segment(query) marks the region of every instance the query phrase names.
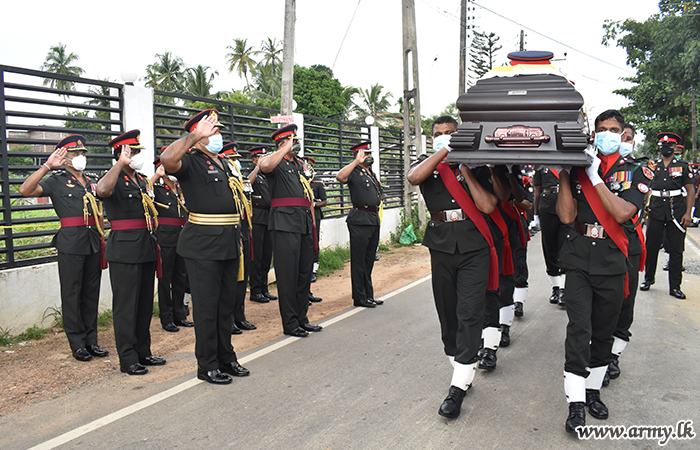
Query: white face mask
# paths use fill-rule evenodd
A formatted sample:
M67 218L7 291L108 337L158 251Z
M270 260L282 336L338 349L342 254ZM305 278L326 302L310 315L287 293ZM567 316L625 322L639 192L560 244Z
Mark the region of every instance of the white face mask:
M82 172L86 167L87 160L86 156L82 155L79 155L70 160L70 163L74 169L75 169Z
M168 178L173 182L177 182L178 180L175 176L169 175L168 174Z
M140 170L143 166L145 162L145 159L143 154L142 153L138 153L138 154L131 157L131 161L129 165L132 169L136 171Z

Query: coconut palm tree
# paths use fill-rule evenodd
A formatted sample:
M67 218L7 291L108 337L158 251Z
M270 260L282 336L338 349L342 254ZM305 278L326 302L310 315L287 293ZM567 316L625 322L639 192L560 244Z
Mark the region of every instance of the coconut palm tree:
M261 42L261 49L258 53L263 54L263 60L265 65L271 66L271 72L275 74L275 66L281 64L281 60L279 55L283 52L282 43L268 37L266 41Z
M84 70L77 66L71 65L80 59L79 56L72 52L68 53L66 49L66 45L60 43L56 46L51 47L40 69L44 71L62 75L75 76L79 76L83 74ZM74 90L74 82L52 78L45 78L42 83L55 89L70 90Z
M184 88L186 76L185 75L187 69L185 64L181 58L173 55L169 50L161 54L156 54L157 62L147 66L147 81L146 86L170 92L181 92Z
M341 96L343 104L343 111L341 114L340 120L349 120L351 114L355 108L354 99L356 95L360 94L360 89L352 86L345 86L342 91Z
M213 86L213 80L218 74L218 70L210 74L208 72L211 67L199 65L195 68L187 68L186 75L185 92L188 94L199 97L212 97L211 90Z
M247 76L248 72L255 67L257 63L253 60L252 56L259 53L252 48L247 46L247 39L234 39L234 46L229 45L227 48L232 51L226 55L229 63L229 72L234 72L235 69L239 76L243 76L246 81L246 88L249 88L249 84Z
M356 105L354 109L357 115L362 118L371 116L375 119L375 123L379 126L385 126L389 120L388 115L388 110L391 105L390 101L392 94L388 92L382 93L384 87L377 82L368 89L360 89L360 103Z

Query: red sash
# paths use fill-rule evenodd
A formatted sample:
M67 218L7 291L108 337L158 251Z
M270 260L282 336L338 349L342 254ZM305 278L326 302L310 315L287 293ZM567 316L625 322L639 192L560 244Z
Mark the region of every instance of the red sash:
M518 231L521 243L521 247L526 247L527 243L527 237L526 237L520 214L516 210L512 204L508 201L502 201L501 204L503 209L507 215L517 223L518 227Z
M595 189L587 175L584 168L577 168L578 180L587 201L599 222L616 245L622 252L627 259L628 257L628 251L629 241L624 231L620 225L604 207ZM626 271L624 293L624 297L629 296L629 278Z
M271 208L286 206L298 206L307 207L311 208L311 202L307 198L297 197L292 197L288 198L273 198L271 201ZM318 243L316 225L315 220L312 220L312 228L314 244L314 252L318 252Z
M493 239L488 225L482 214L475 205L473 200L467 193L447 164L442 162L437 165L437 170L445 186L461 208L475 225L490 247L489 270L487 289L492 290L498 289L498 257L494 245Z
M148 227L145 217L141 219L133 219L111 220L110 223L111 230L117 231L124 230L130 230L147 229ZM157 243L156 268L156 272L157 278L162 278L162 271L161 250L159 245ZM155 226L155 221L151 219L153 226Z
M512 251L509 240L509 232L506 224L498 209L490 214L490 216L501 232L503 237L503 242L504 246L503 251L503 275L514 275L514 267L512 257Z
M158 218L159 225L180 226L184 226L187 220L186 218L159 217Z
M66 217L60 219L61 227L70 227L91 226L95 226L96 222L94 216L89 216L87 224L85 222L84 216L80 216L78 217Z
M647 252L645 241L644 233L642 230L642 226L641 222L634 228L640 240L642 251L640 258L640 262L638 271L643 272L645 268L645 263ZM638 218L638 213L631 221L636 222Z
M558 180L559 178L559 176L558 171L550 168L549 170Z

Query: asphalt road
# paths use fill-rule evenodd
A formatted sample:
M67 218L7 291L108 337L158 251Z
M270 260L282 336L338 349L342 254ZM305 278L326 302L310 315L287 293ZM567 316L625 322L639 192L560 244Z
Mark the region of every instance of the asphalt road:
M193 380L193 373L167 382L145 383L135 380L84 386L70 395L32 406L0 420L0 448L5 450L30 448L143 449L197 448L298 449L415 449L487 448L527 449L574 448L646 449L659 447L658 440L577 440L563 430L568 409L563 390L563 351L566 311L547 302L550 288L544 272L539 235L535 236L530 247L530 288L523 318L512 324L512 346L498 350L498 368L492 373L478 372L457 420L447 420L436 414L450 384L451 368L443 352L429 278L385 297L385 305L372 310L356 309L325 322L325 329L307 338L282 338L238 357L253 374L225 386L215 386ZM621 357L622 376L601 391L611 417L603 422L588 416L588 425L673 425L682 420L691 420L700 427L700 307L700 277L687 274L682 285L689 299L680 301L668 295L665 278L660 267L656 285L648 292L639 292L632 341ZM700 436L692 440L670 440L664 448L700 448ZM685 258L700 258L698 246L688 241ZM691 228L690 234L700 243L700 231Z

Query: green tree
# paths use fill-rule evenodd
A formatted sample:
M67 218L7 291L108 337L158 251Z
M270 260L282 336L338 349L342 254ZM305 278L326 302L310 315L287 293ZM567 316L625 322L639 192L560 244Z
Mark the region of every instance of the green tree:
M218 72L217 70L210 74L208 72L211 67L199 65L195 68L188 68L186 72L185 91L187 94L199 97L209 98L210 97L217 98L221 95L216 94L212 95L211 90L213 87L213 81Z
M341 95L341 97L343 108L338 119L342 120L349 121L355 107L355 97L360 94L360 89L356 87L350 86L344 86Z
M344 110L344 106L342 97L343 87L337 79L331 77L329 73L325 71L318 71L312 68L308 68L299 66L295 66L294 73L294 98L297 103L296 113L309 114L329 118L336 118L341 116Z
M503 47L497 43L501 39L494 32L487 34L476 31L471 45L470 54L471 71L474 75L469 75L472 79L477 80L494 67L494 61L496 57L496 53Z
M458 120L459 112L456 106L456 102L453 102L448 105L438 114L428 117L423 117L421 121L422 126L423 134L427 136L432 136L432 125L435 120L436 119L441 116L448 115Z
M237 71L239 77L243 76L246 81L246 87L249 88L248 72L258 64L253 59L253 55L258 53L252 46L248 47L247 44L247 39L234 39L234 46L228 45L227 48L232 51L226 55L228 59L229 67L229 72Z
M262 54L262 63L267 66L271 66L271 73L276 73L276 66L281 66L281 60L279 55L283 52L282 42L277 42L276 39L272 39L268 37L267 40L261 43L261 49L258 53Z
M388 111L391 105L390 101L392 94L388 92L383 92L384 87L377 82L368 89L359 89L360 103L356 104L355 108L355 112L360 119L364 120L365 117L372 116L375 120L376 126L386 126L395 123L393 115Z
M692 125L689 93L691 86L700 87L700 5L696 2L683 2L663 0L659 3L660 12L641 22L630 19L623 21L606 21L604 25L603 45L614 43L627 51L627 64L636 69L636 75L624 79L632 83L632 87L613 91L630 99L630 105L621 109L626 119L642 130L646 137L643 151L647 154L657 154L656 134L665 131L675 132L683 138L685 146L690 148Z
M185 64L181 58L173 55L169 50L161 54L156 54L157 61L147 66L146 86L155 89L171 92L179 92L183 91L186 79L186 73L187 69Z
M252 69L253 81L253 87L248 89L248 93L254 102L263 101L273 101L280 98L281 92L281 67L279 64L275 66L273 65L259 64Z
M40 70L57 74L78 77L84 73L83 69L73 64L80 59L78 55L72 52L68 53L66 49L66 45L60 43L56 46L51 47ZM74 82L52 78L44 78L43 85L48 85L52 88L66 90L75 90L74 86Z

